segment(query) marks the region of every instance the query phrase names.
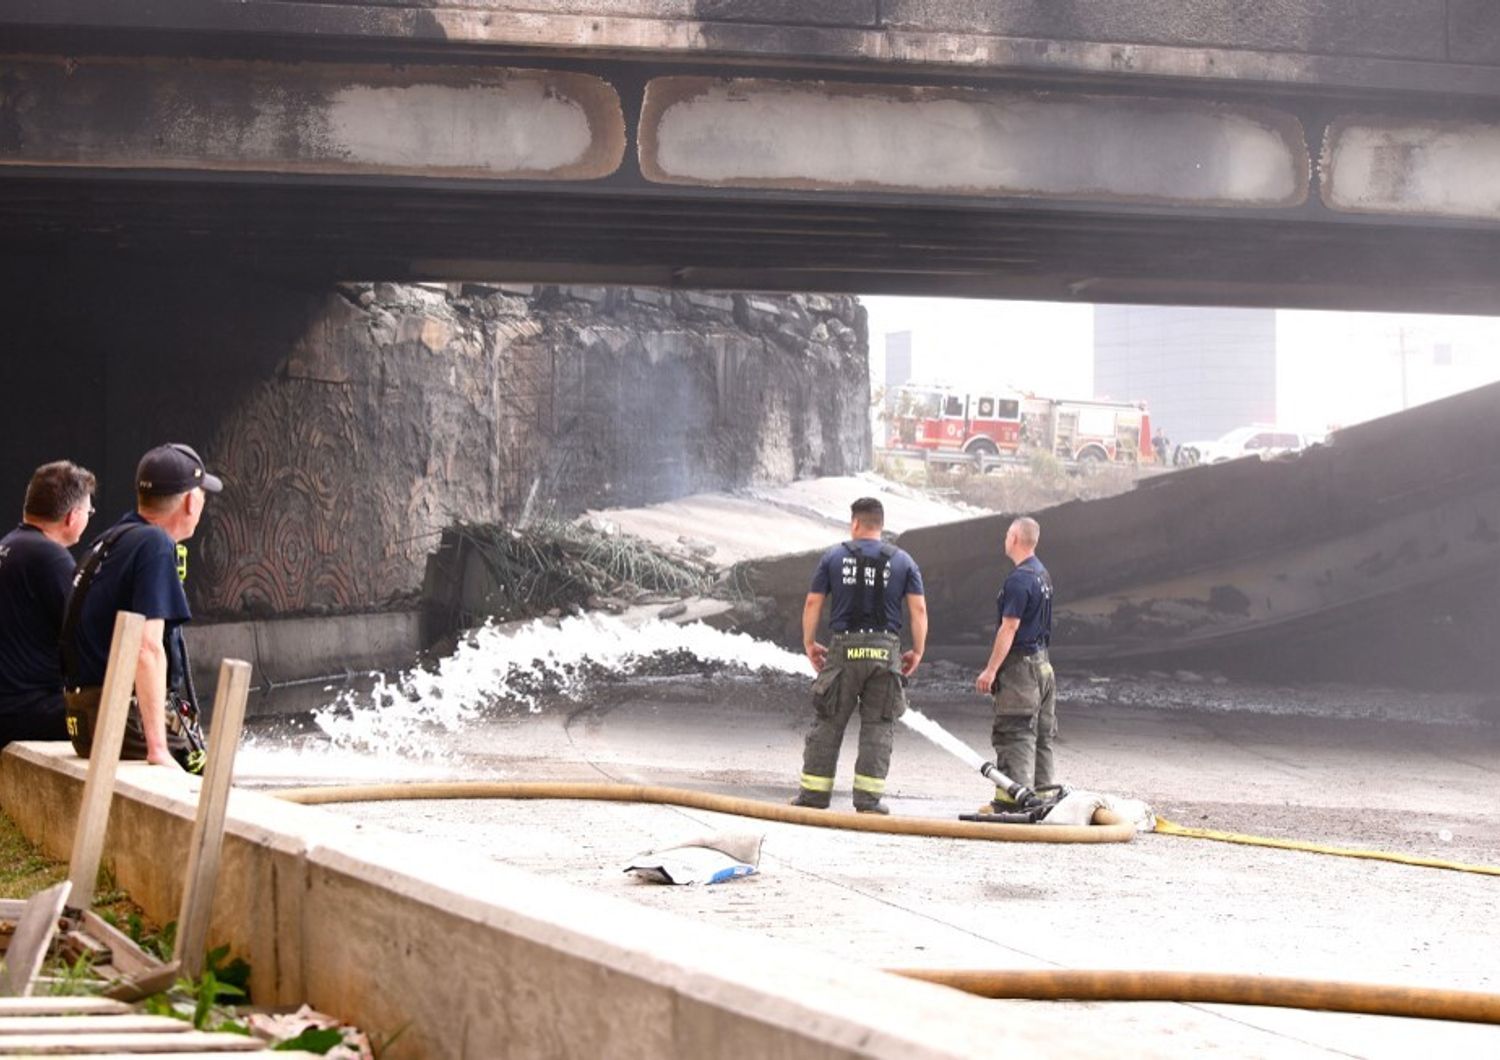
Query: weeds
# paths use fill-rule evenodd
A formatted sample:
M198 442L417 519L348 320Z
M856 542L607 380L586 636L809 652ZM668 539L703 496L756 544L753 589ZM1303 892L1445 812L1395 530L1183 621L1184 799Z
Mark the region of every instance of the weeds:
M91 955L84 953L71 962L60 957L56 958L47 966L44 974L48 980L45 993L50 996L73 997L99 995L105 984L94 973Z
M171 960L175 945L176 922L172 921L159 930L150 927L137 909L131 907L124 910L123 916L109 909L100 913L101 919L120 930L147 954L164 963Z
M210 968L195 980L180 978L169 990L147 997L142 1004L147 1014L170 1017L190 1022L196 1030L235 1033L249 1035L249 1026L239 1019L233 1009L219 1003L244 997L244 991L234 985L221 982Z
M1006 514L1033 513L1067 501L1098 499L1129 491L1139 479L1141 473L1132 466L1107 465L1086 471L1071 469L1054 455L1041 450L1030 450L1025 467L1004 467L987 474L976 474L966 467L944 472L933 467L929 472L929 485L975 507Z

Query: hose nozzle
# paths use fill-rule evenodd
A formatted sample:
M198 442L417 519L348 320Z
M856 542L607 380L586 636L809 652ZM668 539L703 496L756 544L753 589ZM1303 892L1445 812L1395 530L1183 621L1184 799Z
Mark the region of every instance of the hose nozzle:
M1004 774L993 763L985 762L980 766L980 773L994 783L996 788L1005 791L1008 796L1019 805L1025 806L1037 799L1035 793L1032 789L1013 780Z

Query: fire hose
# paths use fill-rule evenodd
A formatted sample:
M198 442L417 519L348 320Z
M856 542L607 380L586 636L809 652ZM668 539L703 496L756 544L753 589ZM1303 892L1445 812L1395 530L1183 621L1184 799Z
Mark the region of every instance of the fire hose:
M589 782L435 782L287 789L276 793L285 800L305 805L412 799L576 799L673 805L764 820L864 832L995 841L1061 843L1129 842L1135 835L1135 825L1106 809L1095 810L1092 825L1051 825L1033 822L1049 808L1049 800L1000 772L995 766L919 712L909 709L901 719L911 728L977 770L1016 803L1022 814L966 815L958 820L882 816L821 810L663 786ZM1131 970L1001 970L889 969L895 974L997 999L1196 1002L1253 1005L1500 1024L1500 995L1481 992L1249 975Z
M1500 1023L1500 994L1469 991L1251 975L1121 970L997 970L891 969L893 974L943 985L985 998L1002 999L1193 1002L1267 1006L1484 1023Z
M1243 1004L1500 1024L1500 995L1477 992L1248 975L1126 970L999 970L891 969L893 974L939 984L987 998L1053 1000L1156 1001ZM427 799L570 799L673 805L780 822L876 833L1017 842L1127 842L1136 833L1133 825L1101 809L1090 826L990 823L957 820L892 817L818 810L670 787L594 782L516 782L470 781L292 788L274 793L284 800L305 805Z
M1064 825L995 823L911 817L890 817L813 809L673 787L596 782L441 781L362 786L314 787L286 789L274 793L281 799L307 805L355 802L443 799L534 799L611 801L671 805L778 822L855 831L993 841L1059 843L1092 843L1129 842L1135 834L1135 826L1106 810L1096 811L1093 825Z

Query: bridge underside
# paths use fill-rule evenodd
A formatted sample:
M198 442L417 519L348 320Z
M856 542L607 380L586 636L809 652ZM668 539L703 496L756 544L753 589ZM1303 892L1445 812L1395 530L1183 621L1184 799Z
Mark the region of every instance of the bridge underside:
M664 20L600 19L588 24L612 46L580 46L581 23L552 41L543 15L441 25L437 37L405 23L360 41L376 15L334 32L288 13L333 20L356 6L278 5L281 33L249 32L232 20L263 14L266 4L171 6L131 15L88 0L59 0L8 16L17 46L0 63L0 246L29 261L61 256L170 258L303 279L507 279L694 287L1002 296L1084 301L1267 305L1492 313L1500 310L1500 67L1388 58L1316 59L1230 49L979 43L964 37L875 34L881 55L826 48L827 34Z
M1224 304L1487 313L1500 311L1500 237L1489 231L1437 231L1409 226L1341 225L1056 211L737 199L641 194L622 195L223 181L89 178L70 173L63 179L0 180L0 240L9 251L37 261L55 255L92 258L122 254L214 264L308 280L356 278L612 283L670 287L960 295L1111 303Z

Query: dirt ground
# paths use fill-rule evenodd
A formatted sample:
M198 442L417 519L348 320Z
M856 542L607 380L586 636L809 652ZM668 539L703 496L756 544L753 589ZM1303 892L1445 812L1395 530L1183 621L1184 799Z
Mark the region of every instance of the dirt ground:
M1121 845L1002 844L855 834L743 820L675 808L616 804L469 802L350 805L337 810L394 829L488 849L497 860L695 919L783 939L865 965L994 968L1110 968L1221 971L1500 991L1500 877L1155 835ZM1063 680L1059 768L1074 786L1140 797L1178 823L1500 866L1500 726L1470 718L1461 704L1426 704L1399 693L1238 688L1222 684L1076 676ZM660 782L767 799L784 799L795 782L806 715L805 684L790 678L710 676L636 678L593 688L585 703L553 702L539 715L500 717L457 734L432 734L434 757L414 768L435 775ZM1500 1027L1216 1005L1060 1003L1118 1035L1121 1055L1329 1056L1500 1055ZM634 853L710 831L751 828L766 835L760 875L710 888L640 884L620 871ZM889 799L896 814L947 817L972 809L989 795L985 781L915 734L898 727ZM960 675L939 670L913 685L913 702L978 749L988 744L988 701L964 693ZM250 769L287 777L287 760L262 747ZM835 805L847 806L853 739L847 740ZM1177 689L1167 708L1151 704L1152 681ZM1384 705L1370 718L1344 708L1361 701ZM995 1002L1023 1012L1041 1002ZM318 762L315 745L300 761Z

